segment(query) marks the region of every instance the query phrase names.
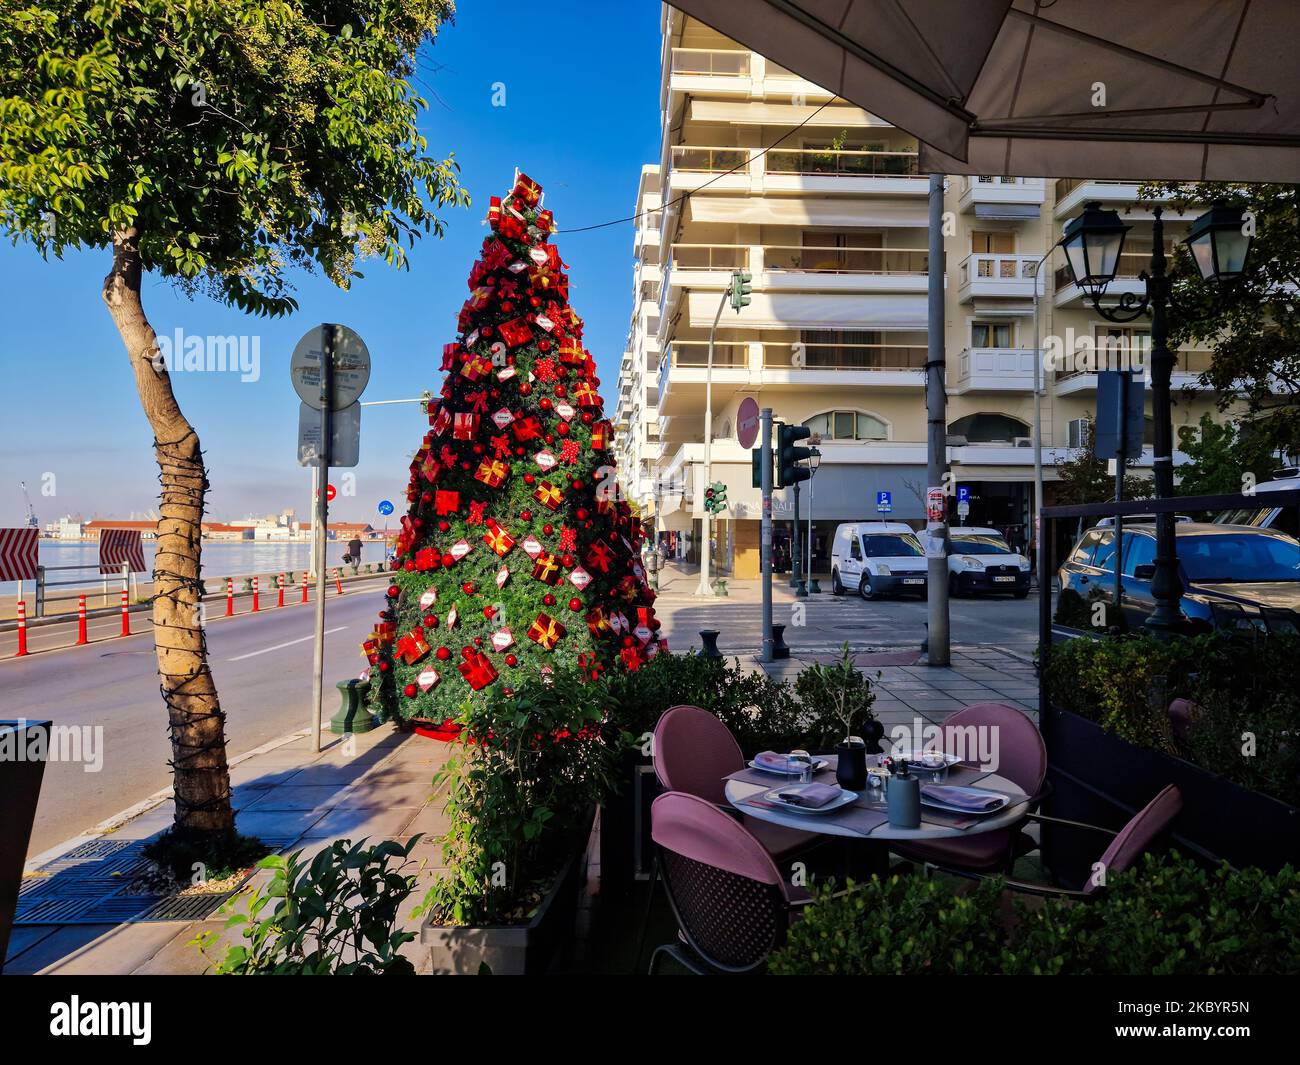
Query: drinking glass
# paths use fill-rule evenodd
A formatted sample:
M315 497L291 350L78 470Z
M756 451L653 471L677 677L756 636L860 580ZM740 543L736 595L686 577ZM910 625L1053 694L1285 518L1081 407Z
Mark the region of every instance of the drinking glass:
M810 783L813 778L813 761L811 755L806 750L798 749L790 752L787 760L792 772L798 770L799 782L804 783Z

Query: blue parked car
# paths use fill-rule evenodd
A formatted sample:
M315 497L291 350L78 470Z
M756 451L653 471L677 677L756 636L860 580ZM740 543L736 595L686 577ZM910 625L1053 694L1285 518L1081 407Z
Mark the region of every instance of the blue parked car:
M1179 567L1183 585L1182 611L1199 628L1214 628L1216 608L1221 617L1263 618L1262 612L1300 612L1300 541L1279 531L1239 525L1180 522L1175 526ZM1114 527L1098 526L1085 532L1059 571L1061 591L1071 590L1086 599L1104 597L1108 602L1113 595L1116 547ZM1130 629L1142 624L1155 608L1151 588L1156 550L1155 524L1125 524L1122 543L1121 606Z

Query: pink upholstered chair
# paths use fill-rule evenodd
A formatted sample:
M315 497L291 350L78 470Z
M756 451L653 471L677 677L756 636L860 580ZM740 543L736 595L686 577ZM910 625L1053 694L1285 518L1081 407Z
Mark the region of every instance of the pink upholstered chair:
M714 715L698 707L679 704L665 711L657 723L654 733L654 767L657 778L665 791L685 792L727 810L731 809L725 798L725 776L745 768L746 760L737 742L723 722ZM774 858L781 859L818 842L816 835L745 817L744 825Z
M996 772L1012 782L1031 797L1040 796L1047 773L1047 752L1038 728L1023 712L1000 703L981 703L970 705L955 713L943 724L945 751L963 753L956 737L959 729L997 729L999 759ZM1007 871L1018 856L1035 848L1032 840L1023 836L1019 825L1001 830L922 843L908 841L892 843L892 850L910 860L956 869L982 872Z
M678 941L657 947L651 958L649 973L655 974L661 956L669 956L696 974L747 973L761 969L770 953L784 941L792 909L809 901L809 894L786 883L768 851L744 826L710 802L698 796L672 791L656 797L651 809L652 837L658 851L658 862L678 929Z

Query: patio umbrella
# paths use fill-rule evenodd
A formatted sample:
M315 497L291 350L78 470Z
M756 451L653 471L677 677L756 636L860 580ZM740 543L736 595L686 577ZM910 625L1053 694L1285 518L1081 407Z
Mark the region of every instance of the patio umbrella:
M1054 0L922 0L675 0L672 5L818 85L914 134L921 143L921 166L930 172L1072 177L1300 182L1300 66L1291 57L1300 34L1300 5L1293 0Z

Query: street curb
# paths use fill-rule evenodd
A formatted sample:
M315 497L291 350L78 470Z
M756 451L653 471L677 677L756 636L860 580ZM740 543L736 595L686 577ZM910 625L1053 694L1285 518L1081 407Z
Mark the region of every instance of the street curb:
M25 874L40 866L56 860L76 847L112 833L130 821L150 811L173 797L173 788L167 787L102 821L88 831L27 859L24 868ZM279 737L236 757L228 762L228 768L232 768L252 758L262 755L310 734L310 728L303 728Z

